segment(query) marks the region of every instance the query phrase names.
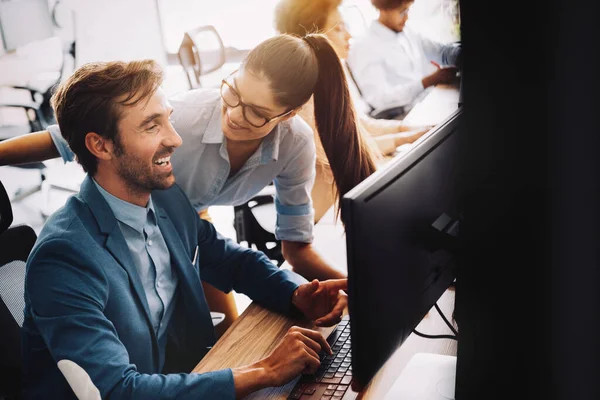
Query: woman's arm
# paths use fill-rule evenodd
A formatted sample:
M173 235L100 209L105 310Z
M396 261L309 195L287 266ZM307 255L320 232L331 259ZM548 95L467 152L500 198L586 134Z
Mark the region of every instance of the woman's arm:
M401 120L375 119L365 114L361 113L359 117L360 122L371 136L379 136L394 133L413 131L418 130L429 129L433 126L426 126L410 125Z
M414 126L408 125L400 120L395 120L375 119L363 114L360 117L360 122L367 132L373 138L379 149L385 155L392 154L398 146L408 143L412 143L432 128L429 126Z
M55 158L60 156L48 131L39 131L0 142L0 165L11 165L20 164L43 161L48 159Z
M393 154L397 147L408 143L412 143L422 136L424 134L429 131L430 128L426 127L428 128L424 128L411 131L401 132L383 135L374 137L374 139L382 153L385 155Z

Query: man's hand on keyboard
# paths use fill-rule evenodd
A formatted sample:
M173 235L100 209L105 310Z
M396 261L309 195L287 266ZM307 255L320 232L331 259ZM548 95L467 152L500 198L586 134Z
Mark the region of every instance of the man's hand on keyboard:
M348 298L345 292L347 289L347 279L335 279L323 281L314 280L298 287L292 297L292 304L307 317L315 321L316 326L330 326L339 322L348 303Z
M320 365L319 351L323 351L327 354L332 354L330 346L320 332L295 326L293 326L288 331L272 353L266 358L258 362L257 366L263 368L269 378L269 386L280 386L285 384L301 374L311 374L315 372Z

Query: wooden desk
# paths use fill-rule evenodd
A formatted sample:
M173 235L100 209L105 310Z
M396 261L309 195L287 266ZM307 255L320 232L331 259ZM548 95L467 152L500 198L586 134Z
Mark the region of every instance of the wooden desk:
M252 303L224 334L193 371L199 373L251 364L269 355L279 341L292 325L297 325L318 330L326 337L333 328L316 328L308 321L297 321L269 311ZM387 361L360 396L361 399L382 399L413 355L420 352L456 355L456 342L452 340L427 340L412 334L405 342ZM333 217L333 209L330 209L315 227L315 246L326 258L340 268L346 268L346 255L344 231L341 223L336 223ZM431 334L443 334L450 333L444 322L433 308L417 327L420 332ZM287 399L297 379L281 387L264 389L246 397L250 399ZM437 303L449 319L454 306L454 291L447 291Z

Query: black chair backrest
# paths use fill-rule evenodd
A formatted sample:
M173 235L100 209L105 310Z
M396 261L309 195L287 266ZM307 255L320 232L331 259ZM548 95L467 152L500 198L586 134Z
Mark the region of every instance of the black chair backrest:
M270 259L276 261L279 267L285 260L282 253L282 248L281 241L277 240L274 234L268 231L262 227L252 212L252 208L266 204L274 203L272 196L257 195L247 202L241 205L234 207L234 225L236 232L238 243L247 242L249 248L255 245L258 250L263 252Z
M0 182L0 235L4 232L9 228L12 223L13 219L12 209L8 195L1 181Z
M1 181L0 184L0 214L2 218L0 234L0 347L0 398L21 399L22 366L20 330L23 323L25 266L27 258L37 239L37 235L31 227L23 225L11 227L12 219L12 211L10 202Z

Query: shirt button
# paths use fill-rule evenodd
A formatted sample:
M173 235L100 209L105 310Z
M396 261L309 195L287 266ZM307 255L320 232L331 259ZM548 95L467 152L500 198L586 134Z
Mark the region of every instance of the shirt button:
M148 242L148 246L152 246L153 243L152 240L148 240L147 244Z

